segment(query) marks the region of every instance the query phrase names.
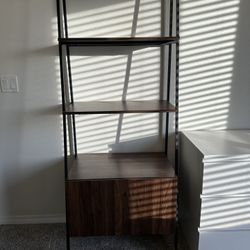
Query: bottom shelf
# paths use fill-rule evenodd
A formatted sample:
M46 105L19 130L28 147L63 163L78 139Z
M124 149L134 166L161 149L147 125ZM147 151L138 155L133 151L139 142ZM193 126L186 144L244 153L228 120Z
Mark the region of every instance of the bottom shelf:
M69 171L68 180L83 180L106 179L112 179L151 178L175 178L175 173L173 168L169 162L166 155L163 153L118 153L114 154L82 154L78 155L77 159L70 158L69 165Z

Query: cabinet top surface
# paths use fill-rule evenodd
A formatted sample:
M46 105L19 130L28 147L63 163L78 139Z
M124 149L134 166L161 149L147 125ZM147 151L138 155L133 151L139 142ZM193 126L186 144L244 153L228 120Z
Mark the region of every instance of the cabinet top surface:
M250 130L227 130L223 131L188 131L182 132L185 137L191 141L204 156L204 162L207 161L250 161Z
M136 178L140 179L151 178L176 178L174 171L174 169L168 160L166 155L162 153L128 153L118 154L120 153L112 154L105 154L101 153L99 154L79 154L76 161L73 159L70 165L71 167L69 174L69 180L83 180L90 179L88 180L105 179L127 179Z

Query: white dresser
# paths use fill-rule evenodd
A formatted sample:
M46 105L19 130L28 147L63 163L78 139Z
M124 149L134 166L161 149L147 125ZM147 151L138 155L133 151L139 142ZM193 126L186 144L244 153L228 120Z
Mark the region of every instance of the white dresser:
M181 133L180 140L180 169L179 176L180 190L179 215L181 228L188 246L190 250L250 250L250 130L230 130L226 131L205 131L185 132Z

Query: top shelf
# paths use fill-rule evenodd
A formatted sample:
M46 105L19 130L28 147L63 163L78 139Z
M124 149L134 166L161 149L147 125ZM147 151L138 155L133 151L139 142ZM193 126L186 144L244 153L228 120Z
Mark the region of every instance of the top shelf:
M172 44L177 43L179 39L176 37L126 37L120 38L122 37L116 37L110 38L112 37L108 38L59 38L58 40L60 45L77 46L158 46Z
M73 114L108 114L131 113L144 113L167 112L177 112L176 108L168 102L164 100L150 100L146 101L99 101L81 102L77 102L73 104L68 104L66 105L64 114L70 115Z

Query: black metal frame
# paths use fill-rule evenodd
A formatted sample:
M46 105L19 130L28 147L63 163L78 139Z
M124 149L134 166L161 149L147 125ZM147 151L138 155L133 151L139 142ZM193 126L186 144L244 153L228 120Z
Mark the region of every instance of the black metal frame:
M62 46L59 45L59 51L60 71L61 84L62 104L62 108L63 124L64 144L64 170L65 180L66 180L68 175L67 156L67 126L66 115L64 114L65 110L65 95L64 80L63 61L63 50ZM61 21L61 6L60 1L62 0L57 0L57 13L58 33L58 37L61 38L62 36L62 25L63 25ZM69 231L67 217L68 219L67 213L68 209L66 204L66 248L69 250L70 248ZM65 187L65 200L66 198L66 185Z
M175 79L176 83L175 94L175 106L178 111L179 109L179 48L180 44L179 43L179 39L178 40L175 46L176 46L176 63L175 61L176 68L175 72L176 74ZM176 112L175 119L175 134L176 140L175 155L176 173L178 176L179 160L179 155L178 151L179 147L179 112ZM179 38L180 36L180 26L179 22L180 16L179 10L180 12L180 2L179 0L175 0L176 2L176 36Z
M129 46L133 45L158 46L169 44L168 55L167 83L166 90L166 100L170 102L172 63L172 56L173 44L175 44L175 52L176 56L175 67L175 106L177 110L175 114L175 172L178 177L178 149L179 141L178 134L179 126L178 128L179 118L178 114L179 100L179 4L179 0L174 0L169 0L169 38L173 40L168 42L165 36L165 42L163 41L151 38L147 41L139 40L132 41L120 40L114 41L107 39L108 43L101 43L97 40L92 44L87 42L83 43L79 42L79 38L75 39L70 39L68 33L67 8L66 0L56 0L57 2L58 39L59 43L60 78L61 82L62 106L64 145L64 165L65 185L68 178L68 158L67 131L69 127L69 123L71 123L73 134L74 155L77 157L77 146L76 129L75 114L68 115L66 112L66 89L65 85L67 81L69 85L69 101L72 105L74 103L73 88L70 55L70 46L100 46L104 45L109 46L116 45ZM168 154L169 121L169 112L166 112L165 149L165 153ZM69 227L67 219L68 210L66 201L66 242L67 250L70 250L70 246ZM176 226L175 241L175 249L177 250L178 238L177 228ZM64 63L67 65L66 67L68 78L66 81L64 72L65 68ZM176 34L173 38L173 25L176 24ZM174 11L174 1L175 1L175 14ZM174 24L174 14L176 19ZM67 121L67 117L71 117ZM178 224L178 217L177 219L177 226ZM65 193L65 199L66 197L66 191Z
M179 111L175 112L175 172L178 177L179 171ZM175 88L175 106L177 110L179 110L179 47L180 45L178 40L175 46L176 50L176 54L175 52L176 57L175 68L176 66L175 73L175 83L176 81ZM176 18L176 35L179 39L180 35L180 0L175 0L175 4L176 4L175 8L176 14L175 12ZM175 237L175 250L178 250L179 234L180 234L179 230L178 221L179 221L178 214L179 209L178 211L180 200L179 202L179 197L177 194L177 217ZM178 183L178 191L179 189L179 181Z
M172 70L172 45L170 44L168 48L168 61L167 80L167 92L166 99L169 103L170 99L171 76ZM169 36L172 36L173 34L173 0L169 0L169 22ZM166 125L165 136L165 152L167 156L168 154L168 142L167 138L169 134L169 112L167 112L166 115L166 122L165 127Z

